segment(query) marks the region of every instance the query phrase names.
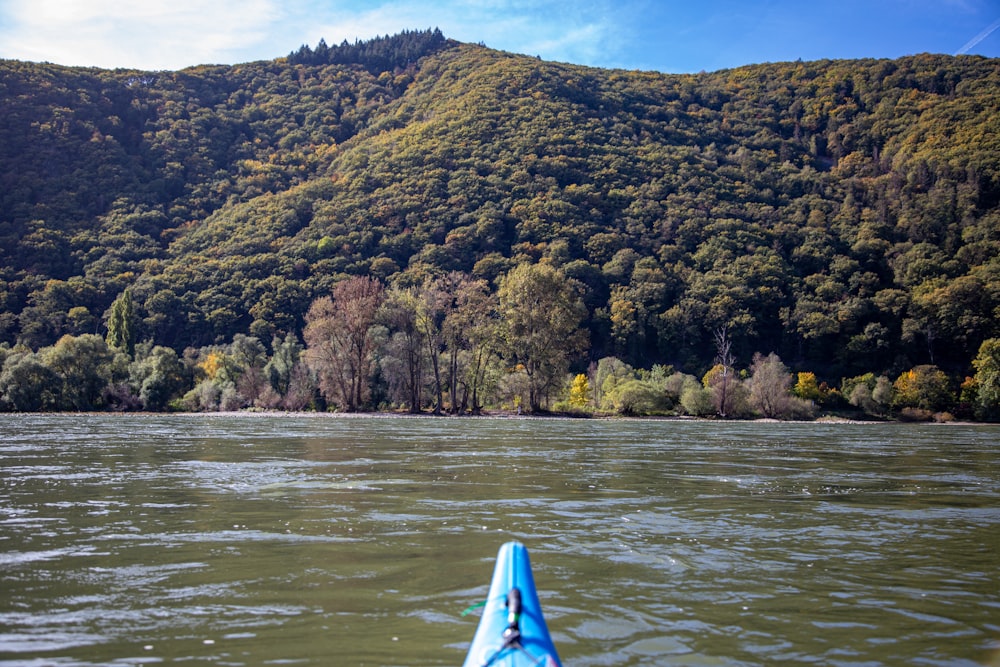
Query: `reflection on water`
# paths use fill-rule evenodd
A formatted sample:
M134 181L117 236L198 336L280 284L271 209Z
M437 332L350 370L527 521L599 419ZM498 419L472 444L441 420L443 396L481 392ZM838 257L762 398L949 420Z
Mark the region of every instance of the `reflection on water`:
M984 664L1000 643L1000 428L983 426L852 425L482 419L362 419L320 416L0 416L0 665L74 665L206 662L221 664L459 665L477 620L460 612L484 597L497 548L507 539L521 539L530 549L551 631L567 665L820 664Z

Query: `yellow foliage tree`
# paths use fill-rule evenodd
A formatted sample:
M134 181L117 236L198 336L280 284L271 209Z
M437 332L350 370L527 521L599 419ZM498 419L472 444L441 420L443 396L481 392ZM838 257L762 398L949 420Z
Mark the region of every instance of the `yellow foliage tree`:
M821 397L821 391L815 373L809 372L799 372L797 375L797 382L793 390L794 395L807 400L819 400Z
M954 401L954 393L951 388L948 376L934 365L921 365L904 372L894 381L892 403L894 407L903 408L907 407L938 411L949 408Z
M223 365L223 358L221 354L213 351L207 355L204 361L199 365L207 378L211 380L215 379Z
M591 392L588 377L584 374L577 374L574 379L570 387L569 402L572 407L577 408L586 408L590 403L590 396Z

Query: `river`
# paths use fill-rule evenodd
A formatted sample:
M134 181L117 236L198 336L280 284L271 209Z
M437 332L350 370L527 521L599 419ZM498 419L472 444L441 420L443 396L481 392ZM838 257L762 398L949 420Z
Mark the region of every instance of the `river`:
M565 665L1000 665L1000 426L526 419L358 418L318 415L0 415L0 666L178 664L249 665L459 665L474 631L478 613L461 614L484 598L497 549L515 538L528 546L549 628Z

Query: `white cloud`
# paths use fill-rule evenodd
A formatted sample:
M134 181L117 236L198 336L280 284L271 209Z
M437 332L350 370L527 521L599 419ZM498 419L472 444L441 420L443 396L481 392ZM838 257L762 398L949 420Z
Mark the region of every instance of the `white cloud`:
M13 0L5 4L4 24L0 32L0 55L27 60L42 60L65 64L150 69L177 69L196 64L232 61L232 54L251 48L265 39L269 25L279 14L275 0L147 0L125 3L109 0Z
M304 44L315 45L322 37L330 44L398 33L405 29L440 28L447 37L467 42L483 42L494 48L561 61L589 64L612 61L626 39L621 37L628 10L612 0L340 0L134 0L0 0L0 57L109 68L174 69L205 63L234 63L282 56Z

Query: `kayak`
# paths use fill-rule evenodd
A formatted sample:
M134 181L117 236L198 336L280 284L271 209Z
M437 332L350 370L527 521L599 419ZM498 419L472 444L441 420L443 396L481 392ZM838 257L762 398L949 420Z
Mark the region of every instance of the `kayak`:
M535 585L527 550L520 542L513 541L505 544L499 550L485 606L463 667L562 667L543 616Z

